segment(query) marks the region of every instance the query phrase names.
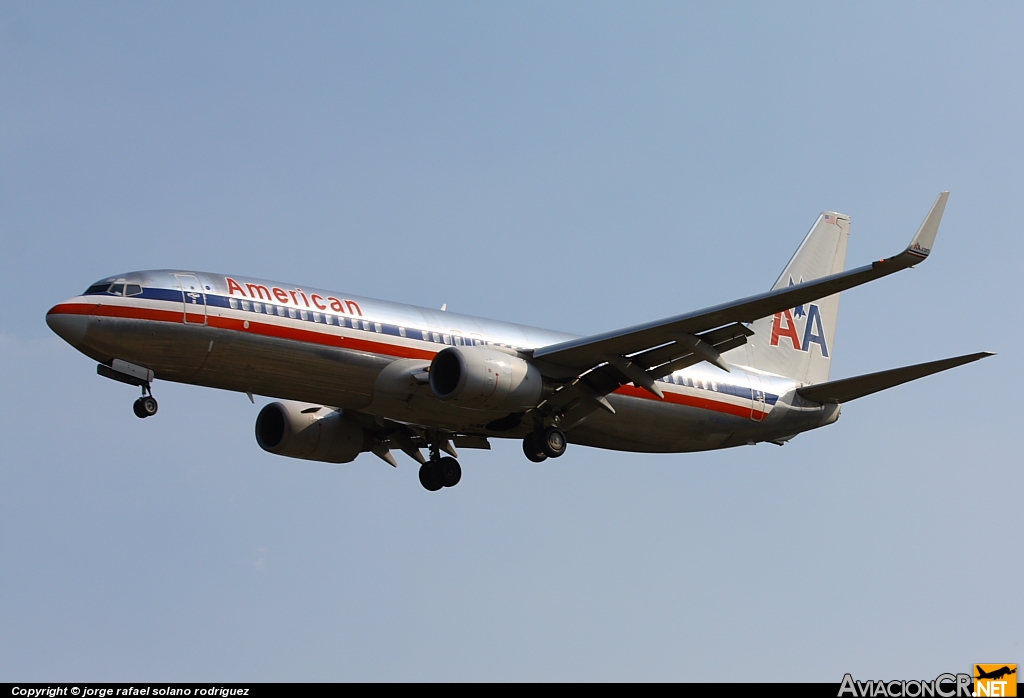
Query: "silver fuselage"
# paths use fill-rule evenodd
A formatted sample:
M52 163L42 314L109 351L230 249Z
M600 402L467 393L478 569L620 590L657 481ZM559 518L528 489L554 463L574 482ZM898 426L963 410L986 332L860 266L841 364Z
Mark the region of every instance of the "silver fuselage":
M527 351L575 338L569 334L357 296L242 277L184 271L160 270L135 272L110 278L103 283L123 282L130 295L96 292L74 297L50 309L48 321L62 337L93 360L108 364L115 358L152 369L158 379L330 406L457 433L522 439L533 428L526 423L510 427L501 421L509 413L462 408L435 398L428 384L408 384L409 368L428 365L437 352L451 345L493 345ZM607 397L616 413L598 410L567 432L569 442L609 449L649 452L682 452L715 449L765 441L780 442L800 432L830 423L838 417L838 406L810 403L797 396L795 381L735 364L729 373L704 362L659 380L665 400L627 384Z

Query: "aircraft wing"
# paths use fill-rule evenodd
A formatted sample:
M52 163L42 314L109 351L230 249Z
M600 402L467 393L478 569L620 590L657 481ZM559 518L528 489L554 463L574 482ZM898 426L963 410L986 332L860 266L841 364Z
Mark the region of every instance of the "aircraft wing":
M798 394L811 401L821 403L843 403L920 378L994 355L991 351L972 354L905 367L803 387L797 390Z
M942 192L909 245L902 253L859 268L697 311L598 335L576 339L537 349L532 354L543 372L546 364L584 372L617 357L628 357L665 345L675 345L678 353L704 352L701 359L723 365L713 359L721 350L708 351L708 341L701 342L701 334L730 324L747 323L866 283L913 266L926 259L932 248L949 193ZM658 375L651 374L655 379L672 371Z

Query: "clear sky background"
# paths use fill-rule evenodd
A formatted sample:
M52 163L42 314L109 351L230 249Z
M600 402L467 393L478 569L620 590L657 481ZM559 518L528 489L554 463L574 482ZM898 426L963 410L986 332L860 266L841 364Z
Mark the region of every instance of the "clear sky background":
M859 678L930 678L980 662L1024 662L1021 417L1024 413L1021 314L1024 5L1008 4L498 3L18 3L0 4L0 680L840 680L845 671ZM573 447L558 461L532 465L512 440L463 454L463 483L434 495L422 489L408 457L394 470L368 454L345 466L294 461L261 452L252 435L256 408L242 395L158 382L160 414L142 422L131 413L136 390L96 376L93 364L47 330L45 310L106 275L136 269L174 267L251 275L588 334L675 314L768 289L821 209L851 214L850 267L901 251L942 189L952 191L934 254L923 266L844 294L831 373L834 379L984 349L999 356L846 405L838 423L790 442L702 454L636 455Z

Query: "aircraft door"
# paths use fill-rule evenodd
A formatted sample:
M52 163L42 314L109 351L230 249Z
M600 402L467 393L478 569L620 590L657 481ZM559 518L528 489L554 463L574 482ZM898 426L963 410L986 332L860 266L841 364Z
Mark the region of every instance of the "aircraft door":
M751 411L750 415L752 420L759 422L765 418L766 414L765 393L759 377L754 374L747 374L749 375L752 394Z
M183 320L185 324L192 324L203 325L207 324L207 310L205 292L197 277L191 274L174 274L183 295Z

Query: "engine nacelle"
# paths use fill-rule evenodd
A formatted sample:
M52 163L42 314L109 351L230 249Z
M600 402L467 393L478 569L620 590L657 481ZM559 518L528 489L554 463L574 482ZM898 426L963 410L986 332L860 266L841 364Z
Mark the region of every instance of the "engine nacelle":
M322 406L288 402L275 402L267 405L261 410L257 418L255 428L256 439L260 447L269 452L278 455L332 463L345 463L354 460L363 449L364 441L364 432L360 425L340 411Z
M440 399L462 407L491 410L511 411L522 410L534 407L540 402L543 391L543 379L537 368L523 359L486 346L448 347L435 356L430 366L429 383L434 395Z

